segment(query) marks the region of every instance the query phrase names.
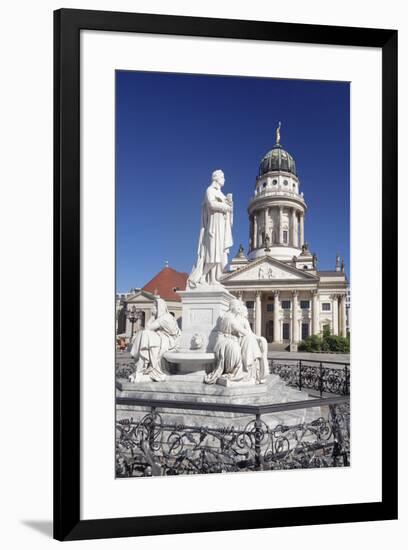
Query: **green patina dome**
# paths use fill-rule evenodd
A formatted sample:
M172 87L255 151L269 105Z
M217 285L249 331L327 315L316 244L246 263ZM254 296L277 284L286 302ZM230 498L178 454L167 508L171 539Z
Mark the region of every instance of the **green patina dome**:
M277 142L272 149L263 157L260 163L259 172L259 177L269 172L274 171L283 171L291 173L296 175L296 165L294 160L292 156Z

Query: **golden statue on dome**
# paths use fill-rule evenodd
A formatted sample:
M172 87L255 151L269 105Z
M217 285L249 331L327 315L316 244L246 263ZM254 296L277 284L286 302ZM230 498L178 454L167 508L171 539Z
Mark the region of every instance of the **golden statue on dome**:
M281 134L280 136L281 121L279 121L278 124L278 126L276 130L276 144L280 144Z

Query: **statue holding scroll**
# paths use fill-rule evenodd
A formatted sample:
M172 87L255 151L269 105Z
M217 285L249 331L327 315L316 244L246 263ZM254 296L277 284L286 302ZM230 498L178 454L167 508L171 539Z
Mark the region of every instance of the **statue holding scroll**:
M228 252L233 243L232 235L233 209L232 194L225 196L221 190L225 181L224 173L220 170L212 172L212 182L206 191L201 211L201 222L196 263L188 279L188 288L195 288L200 285L217 285L228 262Z

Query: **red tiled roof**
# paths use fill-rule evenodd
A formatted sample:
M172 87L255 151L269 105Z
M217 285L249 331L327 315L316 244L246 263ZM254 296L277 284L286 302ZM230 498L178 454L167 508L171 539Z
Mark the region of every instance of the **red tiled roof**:
M181 301L180 297L174 289L181 290L185 290L188 274L179 272L169 267L165 267L142 288L143 290L159 295L163 300Z

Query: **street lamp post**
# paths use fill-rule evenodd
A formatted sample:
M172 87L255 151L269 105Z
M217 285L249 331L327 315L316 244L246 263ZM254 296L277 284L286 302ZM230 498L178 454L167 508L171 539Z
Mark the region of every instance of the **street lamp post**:
M127 317L128 319L131 324L131 331L130 342L132 342L134 331L134 326L135 322L139 319L138 313L135 306L132 306L127 312Z

